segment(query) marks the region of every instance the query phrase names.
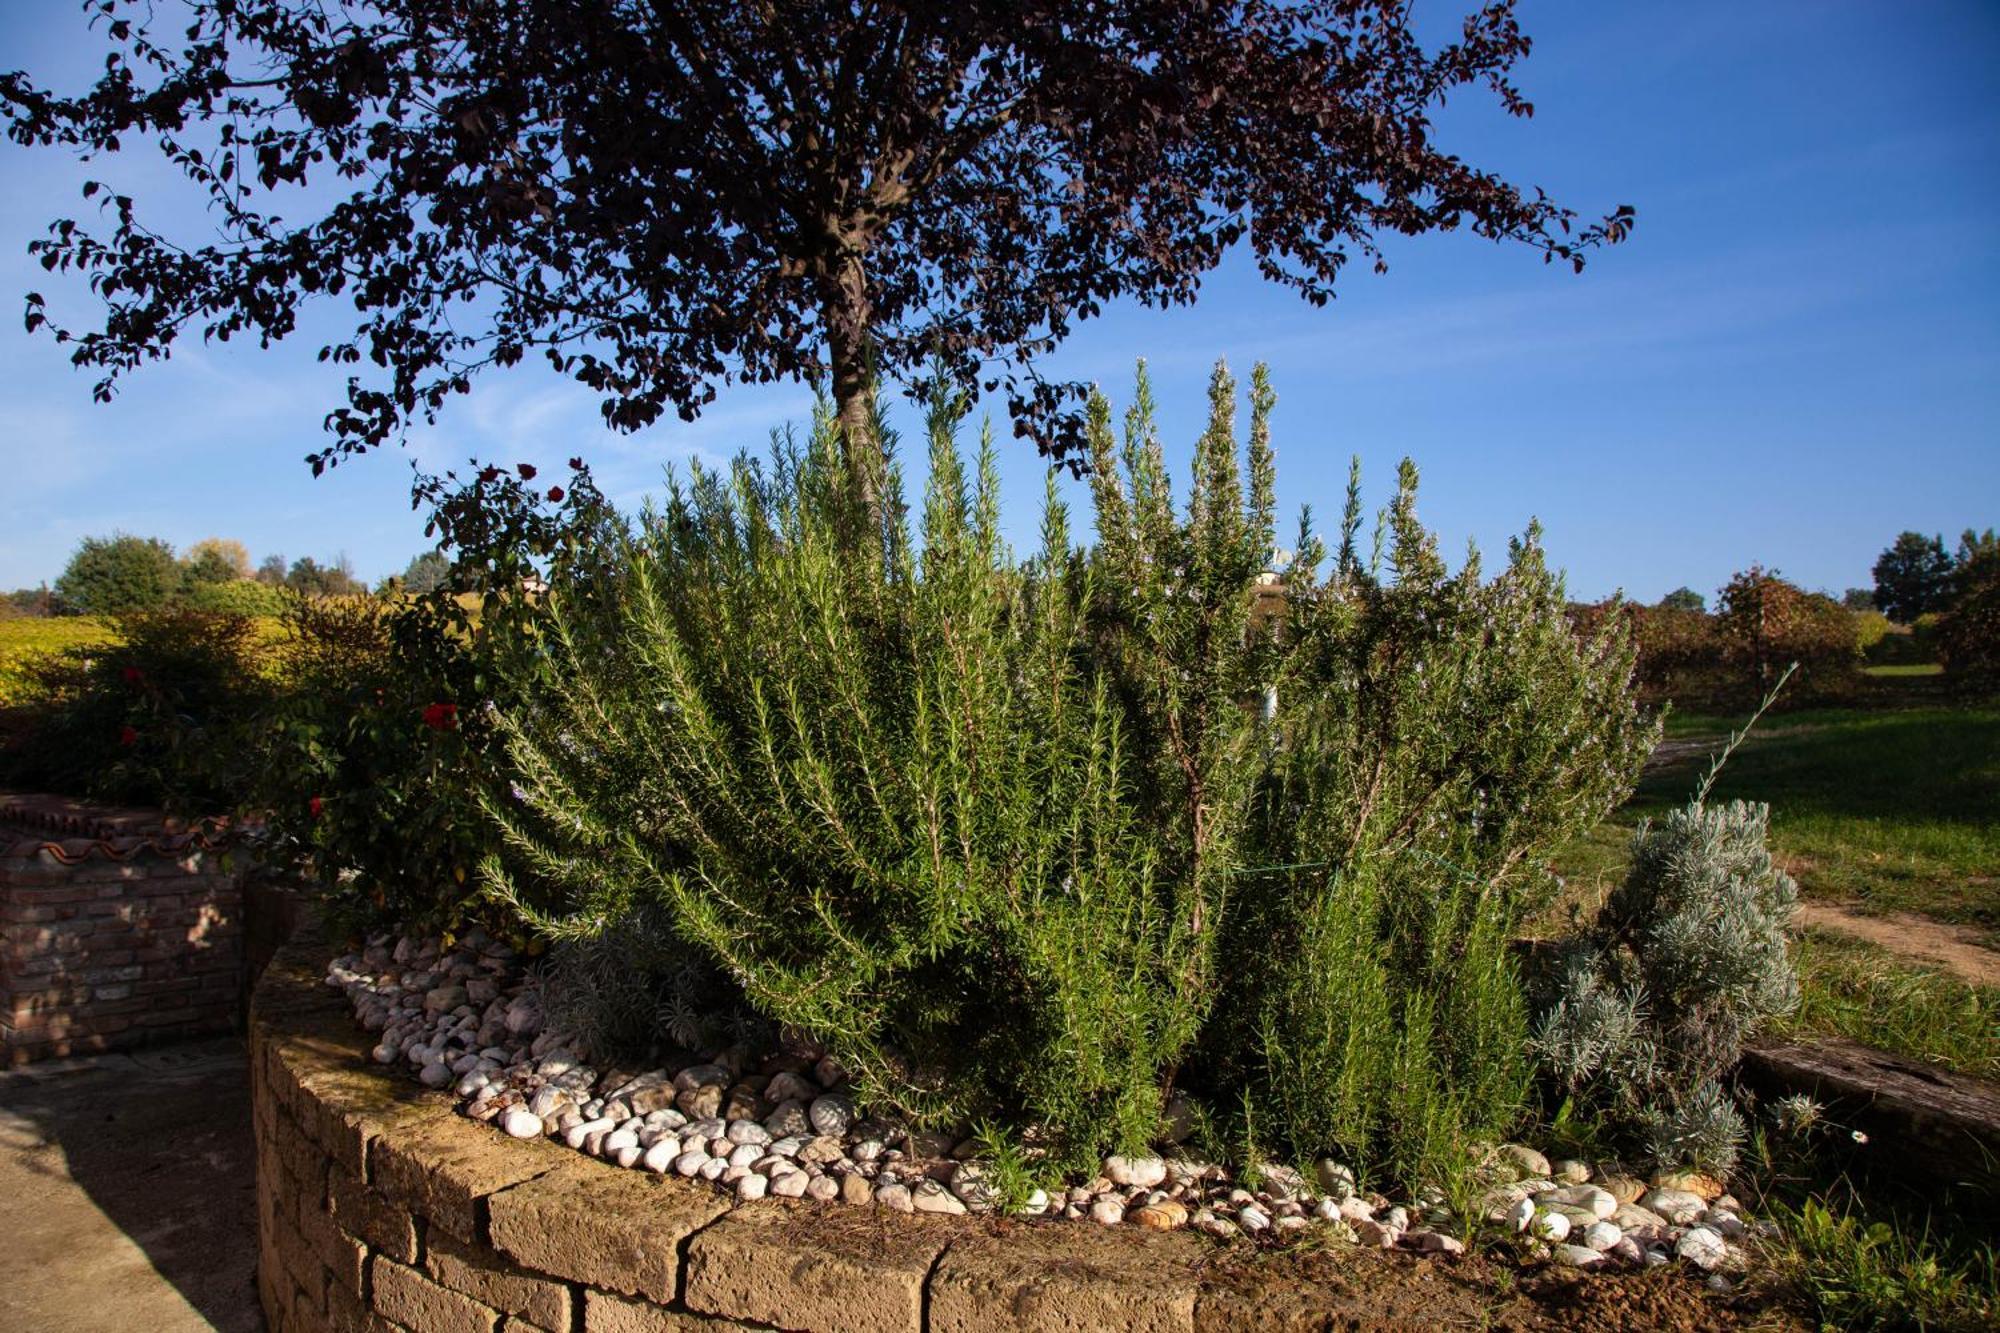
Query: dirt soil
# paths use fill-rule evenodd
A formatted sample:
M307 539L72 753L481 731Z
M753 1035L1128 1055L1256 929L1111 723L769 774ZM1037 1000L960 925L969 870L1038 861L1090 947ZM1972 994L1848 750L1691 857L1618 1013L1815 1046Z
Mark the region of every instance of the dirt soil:
M1979 943L1981 933L1969 927L1957 926L1909 913L1866 915L1826 901L1800 900L1796 919L1800 926L1825 929L1854 936L1906 958L1940 967L1975 985L2000 988L2000 953Z
M1439 1258L1359 1250L1329 1251L1308 1246L1253 1252L1238 1245L1220 1248L1208 1284L1213 1289L1311 1291L1314 1299L1296 1312L1267 1295L1247 1306L1268 1316L1254 1327L1273 1330L1492 1330L1496 1333L1576 1333L1580 1330L1614 1329L1666 1333L1723 1333L1738 1329L1803 1330L1807 1326L1763 1297L1711 1291L1700 1278L1672 1266L1624 1274L1584 1274L1551 1266L1523 1269L1508 1261L1475 1256ZM1325 1312L1327 1295L1335 1297L1331 1318Z
M240 1043L225 1039L199 1041L133 1054L54 1062L0 1073L0 1329L12 1333L254 1333L264 1327L254 1287L255 1239L254 1163L246 1064Z

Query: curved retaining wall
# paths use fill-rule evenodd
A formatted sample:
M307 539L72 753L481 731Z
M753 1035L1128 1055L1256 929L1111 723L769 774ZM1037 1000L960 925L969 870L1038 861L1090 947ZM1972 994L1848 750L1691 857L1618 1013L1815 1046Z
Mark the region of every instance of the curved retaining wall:
M1268 1266L1217 1264L1218 1248L1193 1234L929 1216L774 1199L738 1206L704 1183L618 1168L544 1141L517 1141L453 1112L452 1101L368 1062L369 1037L353 1023L344 998L321 982L330 952L310 926L268 966L253 999L251 1038L260 1240L258 1290L273 1330L411 1330L422 1333L664 1333L671 1330L771 1328L847 1333L1037 1329L1193 1330L1366 1327L1343 1302L1338 1281L1285 1278Z

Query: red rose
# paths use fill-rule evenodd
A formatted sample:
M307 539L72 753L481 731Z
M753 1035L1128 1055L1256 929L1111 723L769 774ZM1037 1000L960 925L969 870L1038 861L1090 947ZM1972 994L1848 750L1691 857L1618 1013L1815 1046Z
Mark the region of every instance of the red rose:
M119 744L124 747L130 747L137 743L139 736L137 730L129 725L121 727L119 738Z
M489 465L482 469L479 475L480 482L490 484L499 478L500 470L495 466Z
M457 707L456 703L440 702L426 706L422 713L423 723L430 728L441 731L449 730L455 728Z
M581 456L577 456L569 459L568 464L572 471L581 471L584 465Z
M308 802L308 809L311 816L315 820L320 817L323 809L323 799L318 796L312 796Z
M523 463L517 465L517 471L523 480L534 480L538 470L531 464Z
M127 666L122 669L121 677L128 684L136 686L143 683L144 679L143 672L135 666Z
M552 486L547 493L547 499L552 502L560 502L564 496L563 488L559 486Z

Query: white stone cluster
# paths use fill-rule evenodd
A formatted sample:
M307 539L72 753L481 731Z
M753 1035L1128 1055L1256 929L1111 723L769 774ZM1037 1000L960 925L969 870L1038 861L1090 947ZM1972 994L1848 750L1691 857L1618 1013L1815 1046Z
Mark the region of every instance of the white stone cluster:
M538 979L510 947L475 930L447 949L435 940L381 937L331 963L326 982L346 993L362 1026L380 1036L372 1054L380 1064L409 1066L424 1085L456 1094L463 1112L518 1138L547 1137L626 1168L707 1180L745 1202L772 1196L950 1214L993 1211L999 1202L989 1171L972 1140L918 1131L862 1113L849 1093L847 1075L829 1056L799 1042L763 1054L735 1045L678 1068L626 1070L592 1063L576 1038L548 1024ZM1037 1189L1022 1209L1027 1215L1169 1230L1188 1227L1219 1237L1320 1229L1352 1244L1447 1254L1462 1252L1461 1227L1440 1195L1399 1204L1359 1189L1353 1171L1330 1159L1318 1161L1310 1178L1286 1166L1264 1165L1251 1190L1220 1165L1164 1155L1106 1158L1097 1177L1054 1194ZM1682 1260L1708 1272L1742 1267L1746 1223L1719 1183L1690 1172L1656 1176L1650 1185L1574 1161L1551 1161L1531 1148L1506 1144L1495 1153L1495 1176L1513 1179L1481 1199L1482 1221L1575 1268L1632 1267ZM1167 1121L1180 1141L1193 1122L1183 1106L1169 1105Z

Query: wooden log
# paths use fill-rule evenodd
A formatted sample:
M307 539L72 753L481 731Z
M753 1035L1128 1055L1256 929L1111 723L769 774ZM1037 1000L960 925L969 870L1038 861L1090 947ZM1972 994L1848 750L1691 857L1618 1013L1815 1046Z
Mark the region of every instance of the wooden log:
M1864 1132L1883 1162L1956 1188L1970 1188L2000 1201L2000 1085L1933 1067L1846 1040L1830 1039L1808 1044L1758 1043L1745 1050L1738 1072L1744 1081L1766 1099L1801 1092L1826 1105L1833 1120Z

